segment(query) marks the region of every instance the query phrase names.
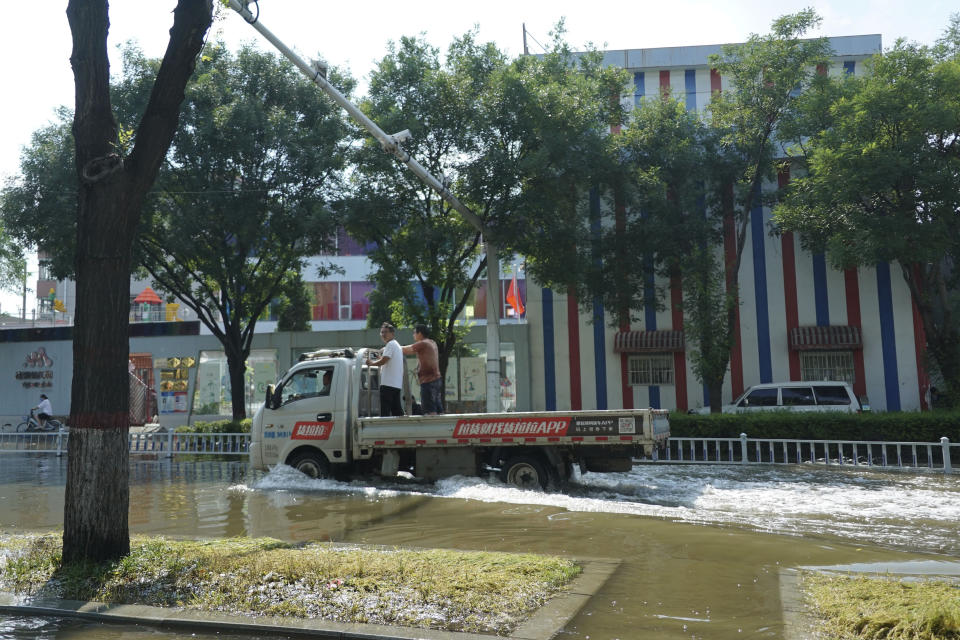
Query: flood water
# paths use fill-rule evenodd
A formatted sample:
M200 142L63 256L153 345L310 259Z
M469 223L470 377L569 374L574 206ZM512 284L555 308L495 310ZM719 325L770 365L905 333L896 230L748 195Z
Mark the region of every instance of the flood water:
M285 467L267 474L248 472L242 463L133 462L131 468L131 532L183 537L267 536L289 541L323 540L373 544L549 553L577 557L621 558L621 567L560 634L561 639L706 638L781 638L785 632L781 603L781 570L799 567L838 567L843 570L960 575L960 476L797 467L697 466L648 465L619 474L586 474L563 494L518 491L491 479L456 478L425 485L394 481L315 482ZM61 529L66 461L50 456L0 457L0 534ZM107 627L67 621L0 617L0 640L62 638L166 638L174 635L139 627Z

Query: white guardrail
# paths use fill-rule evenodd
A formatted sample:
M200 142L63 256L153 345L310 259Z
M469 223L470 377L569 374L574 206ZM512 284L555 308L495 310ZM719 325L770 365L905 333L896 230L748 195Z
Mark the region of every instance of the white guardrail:
M824 440L749 438L743 433L737 438L671 437L658 458L658 463L701 464L752 464L757 465L804 464L828 466L912 470L941 470L946 473L952 473L955 466L960 469L960 443L950 443L948 438L942 437L939 443Z
M951 473L960 468L960 443L952 443L944 436L938 443L783 439L748 438L744 433L737 438L671 437L655 460L641 460L637 463L684 464L818 465L822 466L913 470L934 470ZM249 450L250 434L244 433L132 432L128 436L130 454L164 458L185 455L212 456L247 456ZM56 432L0 433L0 454L23 452L65 454L69 440L69 431Z
M153 457L168 458L181 455L220 456L247 456L249 451L250 433L213 433L167 432L154 431L152 432L131 432L128 438L129 450L132 455L144 455ZM58 432L0 433L0 454L21 452L40 453L53 453L59 456L66 453L69 441L69 430Z

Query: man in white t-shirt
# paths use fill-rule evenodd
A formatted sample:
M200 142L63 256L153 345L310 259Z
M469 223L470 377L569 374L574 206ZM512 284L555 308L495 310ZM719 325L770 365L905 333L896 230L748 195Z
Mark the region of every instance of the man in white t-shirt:
M385 321L380 330L380 336L385 345L380 358L373 360L368 359L366 364L380 367L380 408L382 417L404 415L402 404L403 360L401 348L395 338L396 328L391 324Z

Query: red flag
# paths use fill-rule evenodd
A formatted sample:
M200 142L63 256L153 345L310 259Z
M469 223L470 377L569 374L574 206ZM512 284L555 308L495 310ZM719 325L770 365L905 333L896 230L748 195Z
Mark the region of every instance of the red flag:
M524 305L520 295L516 274L514 272L506 297L506 301L515 311L518 317L523 315L525 311Z

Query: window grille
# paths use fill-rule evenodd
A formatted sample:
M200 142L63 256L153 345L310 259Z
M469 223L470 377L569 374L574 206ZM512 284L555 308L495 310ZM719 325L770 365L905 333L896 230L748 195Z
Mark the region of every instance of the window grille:
M854 385L854 370L853 353L849 351L812 351L810 352L801 352L800 356L801 368L801 379L805 381L829 380L846 382Z
M660 385L674 385L674 355L654 354L644 354L642 355L630 355L628 361L628 372L629 384L633 386Z
M52 262L48 260L40 260L38 263L38 279L43 280L55 280L52 271Z

